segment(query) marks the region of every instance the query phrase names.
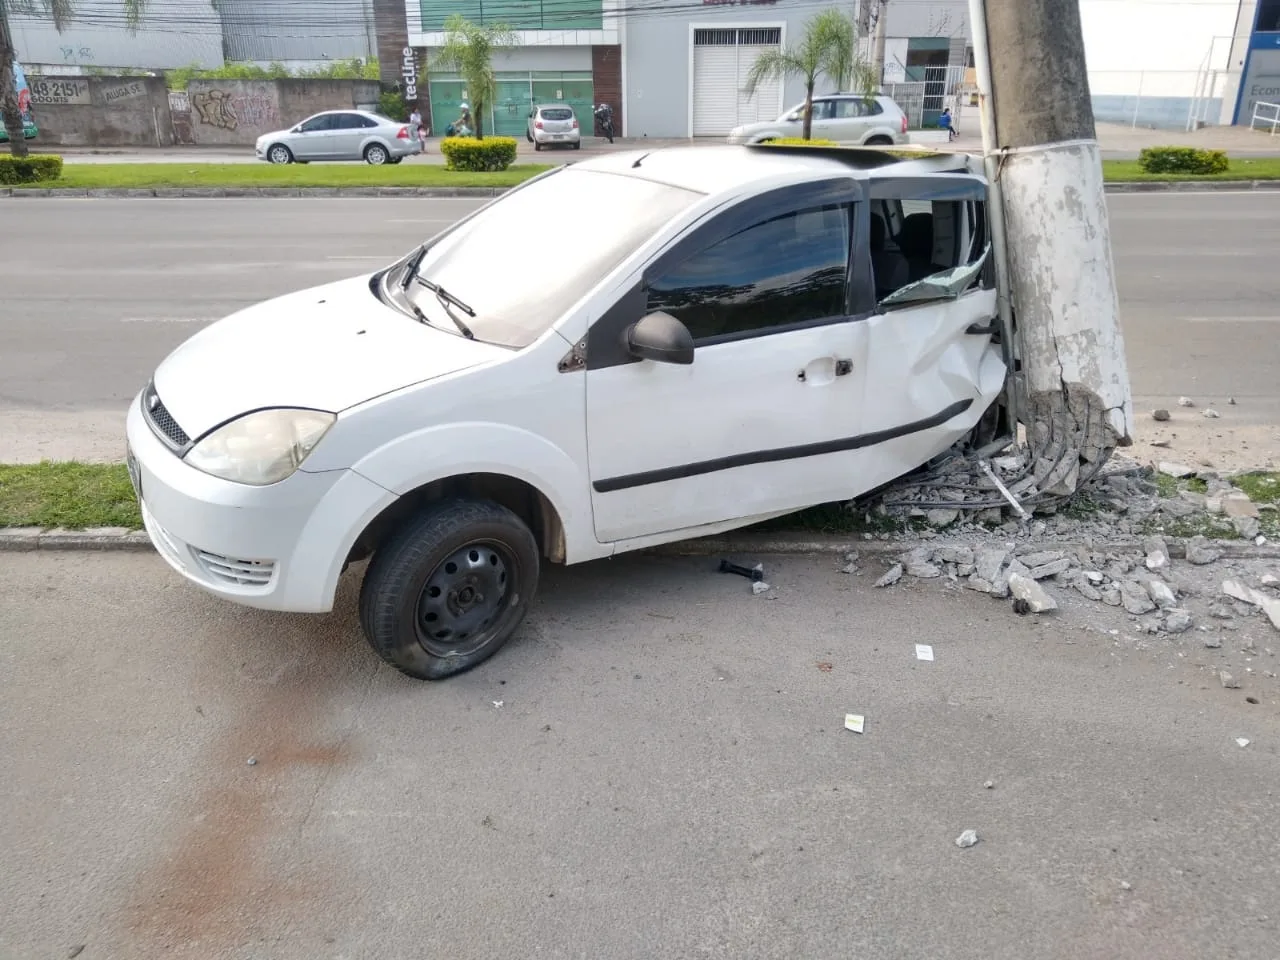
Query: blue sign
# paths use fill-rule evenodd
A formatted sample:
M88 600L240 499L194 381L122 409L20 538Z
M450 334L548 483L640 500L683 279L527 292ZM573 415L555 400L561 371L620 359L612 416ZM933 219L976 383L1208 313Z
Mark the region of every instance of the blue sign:
M1275 49L1280 49L1280 32L1256 32L1251 36L1250 43L1250 50L1262 49L1266 50Z

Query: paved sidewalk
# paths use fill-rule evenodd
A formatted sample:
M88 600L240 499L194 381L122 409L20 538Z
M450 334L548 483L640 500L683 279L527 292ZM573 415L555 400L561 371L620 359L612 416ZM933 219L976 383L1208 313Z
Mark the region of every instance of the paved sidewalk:
M1186 145L1225 150L1234 155L1280 156L1280 138L1238 127L1209 127L1193 133L1127 127L1113 124L1098 124L1098 138L1105 159L1135 159L1142 148L1157 145ZM157 149L49 147L75 163L258 163L251 147L181 147ZM535 151L532 145L522 140L518 142L519 161L554 164L569 162L589 155L645 148L654 149L679 145L715 145L724 142L717 138L682 139L648 138L617 139L612 145L602 138L586 137L581 150L555 149ZM974 152L982 150L976 111L960 117L961 138L949 145L953 149ZM941 131L923 130L911 132L912 143L946 145L946 137ZM438 139L430 139L427 154L406 159L406 163L442 164Z

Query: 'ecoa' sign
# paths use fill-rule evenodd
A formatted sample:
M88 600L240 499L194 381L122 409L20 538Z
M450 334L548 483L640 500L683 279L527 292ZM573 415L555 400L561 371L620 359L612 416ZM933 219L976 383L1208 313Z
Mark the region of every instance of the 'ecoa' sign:
M418 72L416 55L413 49L406 46L403 51L402 74L404 78L404 95L407 100L414 100L418 97L417 84Z

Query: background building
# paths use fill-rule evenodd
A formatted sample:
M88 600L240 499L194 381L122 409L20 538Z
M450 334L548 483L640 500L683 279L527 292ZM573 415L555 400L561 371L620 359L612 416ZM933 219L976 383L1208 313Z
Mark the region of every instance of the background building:
M594 102L607 101L622 113L620 30L618 12L624 0L405 0L409 47L425 49L430 113L437 134L459 114L459 105L472 97L458 76L429 66L445 41L444 23L455 12L478 24L504 23L516 31L518 44L493 56L498 88L496 101L486 108L485 129L500 135L524 137L529 110L534 103L564 102L574 108L585 131L590 132Z

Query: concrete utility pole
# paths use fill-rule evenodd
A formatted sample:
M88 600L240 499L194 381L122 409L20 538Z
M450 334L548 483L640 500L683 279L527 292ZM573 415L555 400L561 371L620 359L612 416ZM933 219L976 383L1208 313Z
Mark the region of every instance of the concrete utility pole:
M1122 336L1100 156L1091 106L1078 5L1054 0L1021 0L989 4L982 0L969 0L987 168L995 214L993 237L1006 251L1000 263L1016 328L1022 371L1016 379L1017 405L1035 461L1039 490L1054 494L1071 493L1103 464L1115 448L1132 444L1133 408Z
M884 76L884 66L886 45L887 13L888 0L869 0L875 7L874 16L871 61L875 82L878 87L882 87Z

